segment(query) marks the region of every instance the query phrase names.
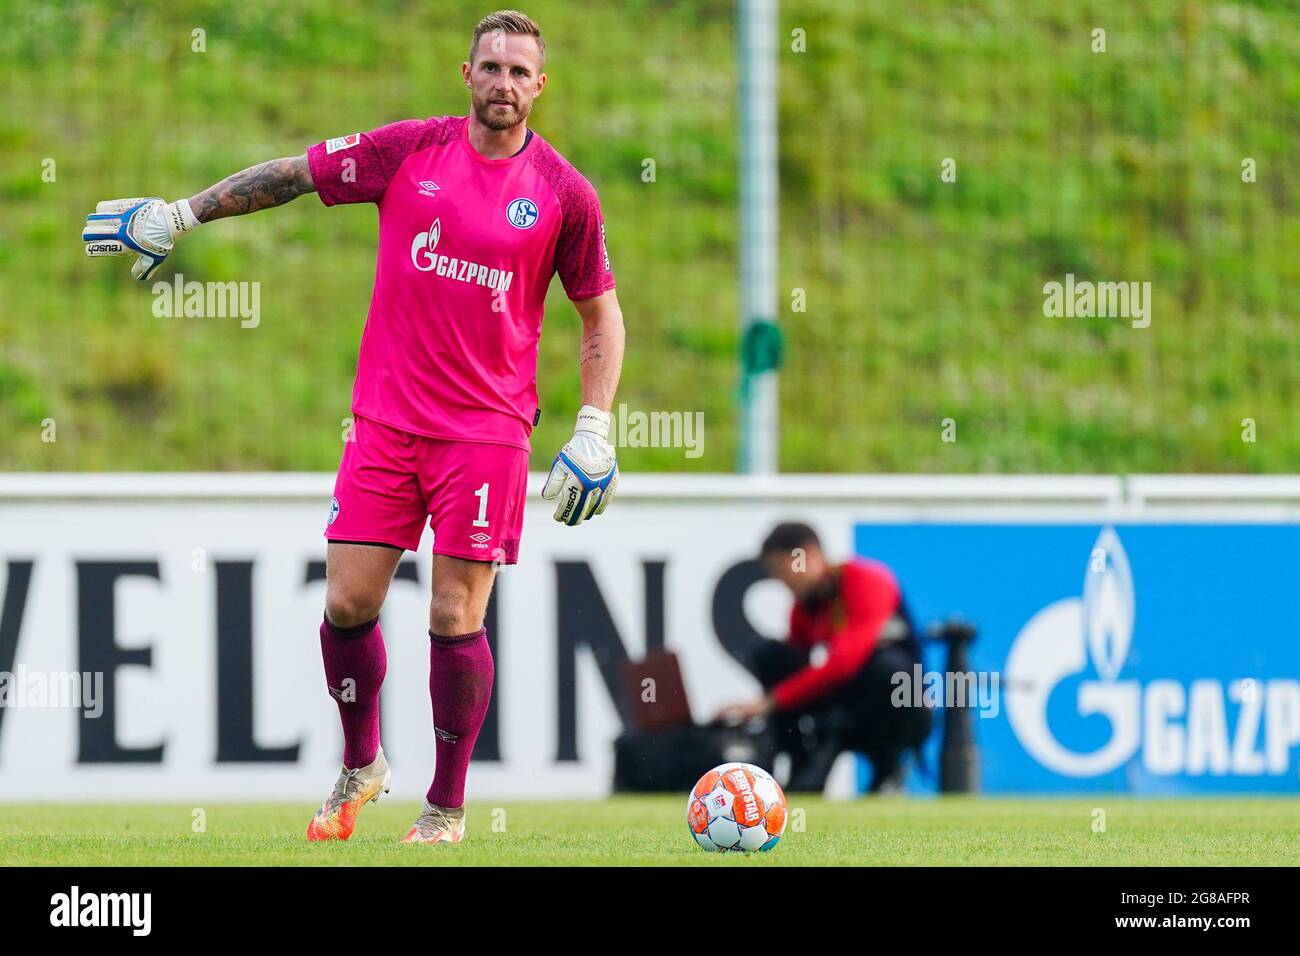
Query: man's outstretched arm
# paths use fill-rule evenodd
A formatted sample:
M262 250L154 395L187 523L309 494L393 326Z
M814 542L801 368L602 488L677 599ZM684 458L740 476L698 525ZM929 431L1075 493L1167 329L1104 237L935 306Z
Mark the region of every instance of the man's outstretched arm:
M284 204L306 193L315 192L315 187L309 169L307 155L276 159L245 169L230 176L190 198L188 202L197 221L202 222L255 212L262 209Z
M156 197L111 200L98 203L95 212L87 217L83 238L87 256L136 255L137 259L131 274L140 281L147 281L175 247L180 238L204 222L236 215L241 215L289 202L298 196L315 190L305 154L268 161L238 172L191 198L168 203Z

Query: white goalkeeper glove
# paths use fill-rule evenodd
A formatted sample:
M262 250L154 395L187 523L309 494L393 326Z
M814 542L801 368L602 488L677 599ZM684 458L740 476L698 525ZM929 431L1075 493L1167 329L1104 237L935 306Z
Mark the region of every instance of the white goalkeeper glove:
M199 225L186 198L169 204L156 197L108 200L98 203L94 214L87 216L83 237L87 256L107 256L136 255L137 259L132 268L132 276L142 282L147 281L172 250L179 239Z
M589 518L603 513L617 489L618 471L615 451L608 441L611 414L589 405L583 405L578 415L574 435L556 457L542 491L543 500L559 499L554 514L555 520L574 526Z

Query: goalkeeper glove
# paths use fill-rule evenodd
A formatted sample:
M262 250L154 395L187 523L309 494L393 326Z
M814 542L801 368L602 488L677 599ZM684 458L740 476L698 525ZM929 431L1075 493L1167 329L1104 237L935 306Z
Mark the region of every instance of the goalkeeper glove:
M131 274L141 282L147 281L170 253L181 236L197 227L199 223L186 198L169 204L156 197L119 199L99 202L94 213L87 217L82 239L88 256L138 255Z
M604 513L617 488L618 472L615 450L608 442L610 413L585 404L579 412L574 435L556 457L542 491L543 500L558 499L554 515L555 520L574 526L591 517Z

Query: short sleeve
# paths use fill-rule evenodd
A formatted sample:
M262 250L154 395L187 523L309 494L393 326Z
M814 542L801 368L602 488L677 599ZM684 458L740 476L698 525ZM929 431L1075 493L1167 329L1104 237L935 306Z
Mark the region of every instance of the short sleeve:
M309 147L307 154L310 172L317 192L325 205L379 202L404 159L420 147L435 120L405 120L364 132L335 137Z
M563 219L556 247L556 268L567 295L574 302L596 297L615 287L615 281L606 245L604 221L595 189L581 176L574 174L574 180L563 196Z

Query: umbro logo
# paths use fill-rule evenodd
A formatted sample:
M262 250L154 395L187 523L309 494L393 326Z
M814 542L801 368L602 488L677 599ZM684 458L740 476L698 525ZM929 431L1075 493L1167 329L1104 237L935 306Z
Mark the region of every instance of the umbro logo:
M433 197L440 188L434 181L420 181L419 186L421 187L418 194Z
M435 733L442 741L455 744L459 739L459 735L450 732L434 726Z

